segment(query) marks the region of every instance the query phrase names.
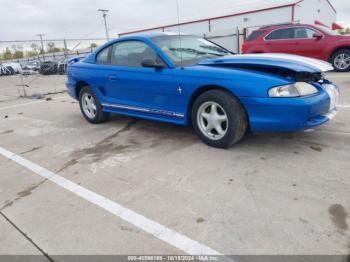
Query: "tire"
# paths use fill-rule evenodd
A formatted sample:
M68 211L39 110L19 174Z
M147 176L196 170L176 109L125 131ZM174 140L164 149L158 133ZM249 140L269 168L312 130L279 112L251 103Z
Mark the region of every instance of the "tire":
M13 67L9 66L7 68L9 71L9 75L14 75L15 73L15 69L14 71Z
M80 90L79 97L79 103L81 111L85 119L89 122L93 124L97 124L105 122L108 118L109 114L102 111L102 106L100 102L92 90L89 86L85 86ZM85 102L86 97L90 102L90 103ZM95 107L91 106L91 102L93 106Z
M350 70L350 49L341 49L334 53L331 58L330 61L337 72L349 72ZM345 58L345 61L341 61L344 60Z
M234 144L238 143L243 137L247 131L248 123L246 112L240 102L234 96L227 92L222 90L210 90L198 96L193 105L191 114L192 124L197 134L203 142L210 146L218 148L227 148ZM208 128L212 127L209 131Z

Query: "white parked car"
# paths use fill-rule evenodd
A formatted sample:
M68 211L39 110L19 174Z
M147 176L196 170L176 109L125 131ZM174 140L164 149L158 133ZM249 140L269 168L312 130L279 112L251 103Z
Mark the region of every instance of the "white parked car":
M29 75L33 74L38 73L40 66L40 62L36 61L32 61L28 62L24 62L21 64L22 68L22 74L25 75Z
M8 67L9 67L9 66L13 68L16 74L21 74L23 72L20 63L12 62L6 62L2 64L3 66Z
M14 75L13 74L15 73L13 68L9 66L6 66L2 64L0 64L0 76Z

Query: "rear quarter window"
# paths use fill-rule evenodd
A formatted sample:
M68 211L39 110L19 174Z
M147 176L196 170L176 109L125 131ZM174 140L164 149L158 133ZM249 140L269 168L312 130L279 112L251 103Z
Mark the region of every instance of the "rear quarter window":
M252 41L256 39L263 34L263 31L253 31L247 38L246 40L249 42L250 41Z

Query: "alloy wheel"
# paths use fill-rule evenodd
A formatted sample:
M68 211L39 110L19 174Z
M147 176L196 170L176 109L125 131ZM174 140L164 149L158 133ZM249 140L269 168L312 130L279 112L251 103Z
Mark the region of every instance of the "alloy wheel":
M218 103L210 101L211 102L206 102L201 105L197 112L197 120L198 126L201 132L207 137L213 140L219 140L225 136L227 132L228 128L228 118L227 114L223 108Z
M85 114L88 118L93 119L94 119L97 113L97 106L94 98L91 94L87 93L84 93L82 97L82 107Z
M350 66L350 55L345 53L340 53L335 57L334 62L335 67L340 70L345 70L349 68Z

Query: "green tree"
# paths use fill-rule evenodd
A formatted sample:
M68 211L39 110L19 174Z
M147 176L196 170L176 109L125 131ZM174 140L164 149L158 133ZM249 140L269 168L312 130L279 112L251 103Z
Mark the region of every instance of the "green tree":
M7 47L5 50L5 51L2 56L3 58L3 60L8 60L12 59L12 54L11 50Z
M48 53L53 53L62 51L61 49L56 47L54 42L49 42L47 45Z
M19 59L24 57L24 55L23 51L17 50L13 53L12 58L15 59Z
M25 56L27 57L31 57L38 56L39 53L37 51L33 50L29 50L25 52Z
M33 52L33 53L37 53L37 55L40 51L40 47L35 43L32 43L31 46L30 46Z

